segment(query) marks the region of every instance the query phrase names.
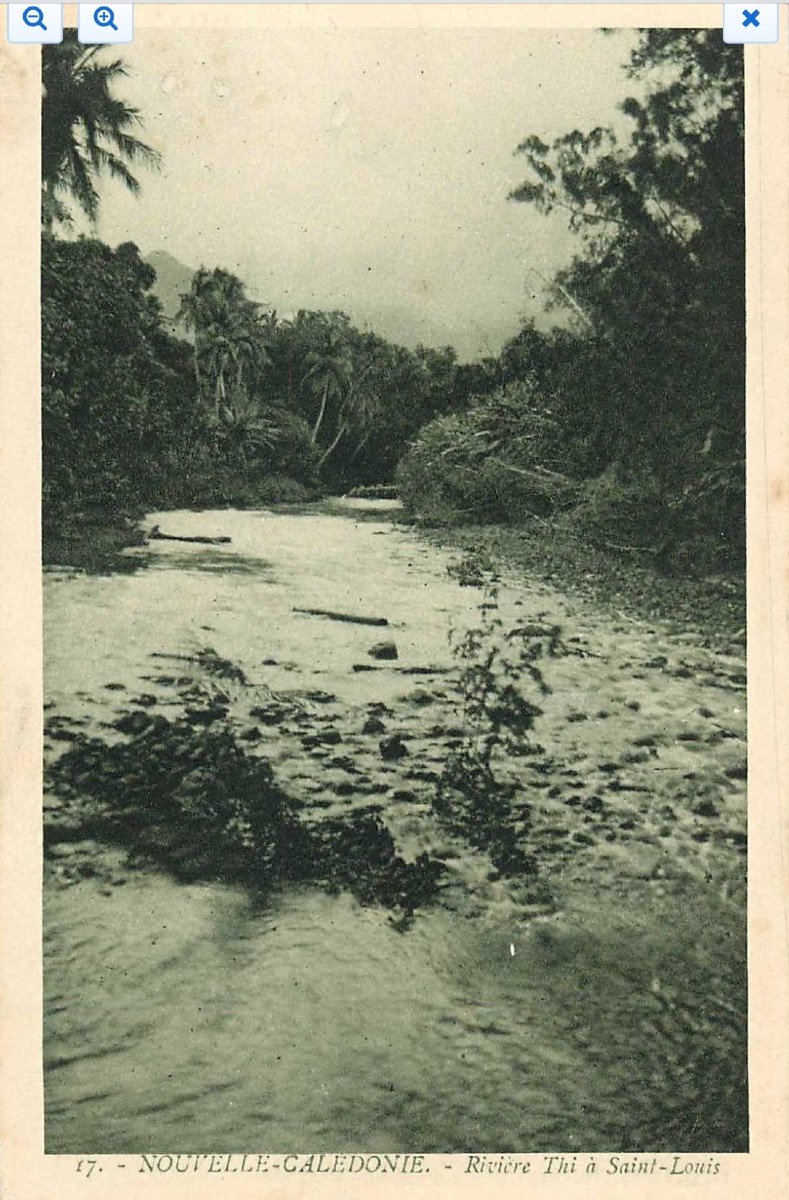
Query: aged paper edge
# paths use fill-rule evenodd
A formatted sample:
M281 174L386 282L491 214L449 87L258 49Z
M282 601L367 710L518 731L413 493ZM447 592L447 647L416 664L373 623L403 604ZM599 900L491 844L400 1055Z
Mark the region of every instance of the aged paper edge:
M747 1155L722 1155L719 1175L682 1178L580 1176L549 1178L539 1175L538 1154L531 1174L520 1179L463 1175L462 1156L428 1156L429 1174L401 1176L140 1175L133 1156L101 1157L102 1172L89 1180L75 1173L77 1156L44 1156L41 1059L41 763L42 679L40 543L39 300L39 62L29 46L10 46L0 32L0 140L2 211L0 226L0 456L3 502L0 508L0 777L2 785L0 844L2 983L0 1018L2 1194L10 1200L162 1194L194 1197L211 1194L261 1196L392 1197L395 1190L438 1197L458 1193L491 1197L513 1187L571 1197L615 1196L626 1186L644 1200L691 1188L720 1200L770 1200L785 1193L789 1179L789 876L787 730L789 726L789 288L789 55L787 51L787 9L784 4L780 45L746 49L748 491L749 935L751 1150ZM233 25L251 28L568 28L720 25L720 5L221 5L144 5L136 8L136 26L180 30ZM66 5L66 24L77 23L74 6Z

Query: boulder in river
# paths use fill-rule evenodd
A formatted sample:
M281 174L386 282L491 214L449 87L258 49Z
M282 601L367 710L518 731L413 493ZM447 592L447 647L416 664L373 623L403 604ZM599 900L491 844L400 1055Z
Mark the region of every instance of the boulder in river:
M376 643L369 648L368 652L369 656L377 660L395 660L399 657L397 647L394 641L389 640Z
M379 747L382 758L386 761L393 761L401 758L409 754L400 734L396 734L388 738L383 739L379 744Z
M340 744L342 740L340 733L335 728L327 728L329 729L302 736L302 744L307 748L311 747L328 746Z

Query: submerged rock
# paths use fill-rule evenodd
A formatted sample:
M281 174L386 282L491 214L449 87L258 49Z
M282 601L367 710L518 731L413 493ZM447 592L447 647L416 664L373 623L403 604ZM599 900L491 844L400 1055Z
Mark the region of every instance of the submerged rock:
M335 728L331 728L311 734L307 734L302 737L302 744L306 747L314 747L336 745L341 743L342 738L339 732Z
M368 655L377 660L395 660L399 658L397 646L394 641L389 640L376 643L368 649Z
M382 740L379 744L379 748L381 756L385 761L392 761L400 759L406 756L409 752L401 736L399 735L394 735L390 737Z

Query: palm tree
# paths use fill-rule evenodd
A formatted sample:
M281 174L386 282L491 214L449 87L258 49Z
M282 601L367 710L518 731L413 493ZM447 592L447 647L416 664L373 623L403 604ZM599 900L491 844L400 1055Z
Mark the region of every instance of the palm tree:
M356 434L357 444L351 456L351 462L357 457L368 440L376 419L381 410L380 399L370 387L359 390L352 386L346 392L340 407L335 435L332 441L320 457L317 465L319 470L333 453L343 438L352 431Z
M243 386L233 385L230 390L228 401L218 411L218 422L233 454L243 465L270 455L275 450L281 430L272 410L266 409L250 398Z
M341 397L349 385L353 371L353 364L347 344L341 332L336 328L329 327L322 331L319 339L308 352L304 360L308 369L303 379L321 396L319 410L312 429L311 437L312 443L316 444L324 419L330 394Z
M209 292L212 286L212 272L201 266L193 275L189 292L181 294L179 310L176 315L176 320L182 323L194 335L193 358L197 395L200 400L203 396L203 382L201 368L202 336L206 322Z
M350 435L354 437L356 444L350 455L349 462L355 460L369 439L383 406L381 391L393 374L394 364L401 348L389 345L373 334L358 335L355 341L353 359L353 373L344 390L339 406L334 437L319 459L319 468L329 459L344 438Z
M243 283L235 275L220 268L209 270L202 266L193 276L190 291L181 295L181 305L177 316L194 334L194 363L198 394L205 400L208 383L212 382L214 417L218 418L223 407L227 407L228 375L234 369L236 391L244 388L246 370L265 365L269 361L265 346L265 325L259 311L260 306L246 297Z
M102 46L81 46L75 29L66 29L61 43L44 45L42 49L42 218L45 229L50 232L55 219L70 225L71 215L60 194L69 193L93 223L97 219L99 204L96 177L103 172L122 181L135 196L141 187L127 164L140 162L149 167L158 167L160 155L131 132L142 123L139 111L113 95L113 85L128 73L122 60L96 61Z

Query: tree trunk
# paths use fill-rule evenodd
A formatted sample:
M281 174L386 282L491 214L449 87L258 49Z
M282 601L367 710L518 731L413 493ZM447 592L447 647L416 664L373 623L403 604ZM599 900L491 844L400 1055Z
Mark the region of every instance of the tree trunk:
M42 216L44 231L48 234L52 233L54 221L54 186L51 180L45 180L43 187L46 202Z
M317 465L319 470L329 457L331 455L343 436L347 432L348 426L347 424L341 424L334 439L320 459Z
M193 357L198 403L202 402L202 381L199 363L199 355L197 334L195 332L195 340L193 353Z
M358 443L351 456L351 462L355 461L368 442L371 435L371 431L368 431L361 439Z
M316 422L312 431L311 439L312 445L316 444L318 435L324 418L328 396L329 384L329 376L326 377L320 408Z
M217 374L215 396L215 416L219 419L220 409L225 401L224 367L220 367Z

